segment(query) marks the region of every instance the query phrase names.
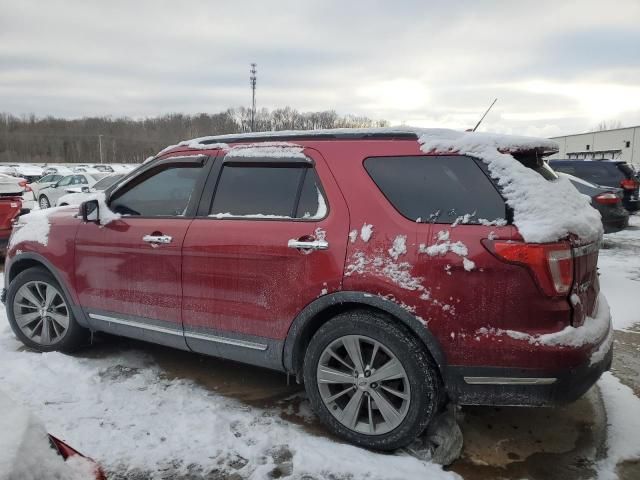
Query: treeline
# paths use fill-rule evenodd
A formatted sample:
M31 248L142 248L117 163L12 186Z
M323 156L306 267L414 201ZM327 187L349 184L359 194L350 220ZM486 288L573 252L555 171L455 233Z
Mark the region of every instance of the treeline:
M249 132L251 128L251 110L240 106L219 113L191 115L173 114L139 120L128 118L95 117L70 120L52 117L38 118L32 115L21 117L0 113L0 162L67 163L100 163L102 157L103 162L139 163L168 145L187 139L210 135ZM306 130L330 128L387 126L387 121L377 121L364 117L352 115L339 115L334 111L312 112L300 112L289 107L272 110L263 109L256 112L255 131L302 129Z

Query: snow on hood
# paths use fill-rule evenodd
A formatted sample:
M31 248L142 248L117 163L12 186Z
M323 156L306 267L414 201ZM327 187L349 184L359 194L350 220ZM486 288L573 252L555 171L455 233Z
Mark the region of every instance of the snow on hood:
M476 157L486 163L492 176L498 181L507 202L514 212L514 222L526 242L553 242L574 234L583 242L594 242L600 240L603 232L600 214L591 207L590 200L576 190L568 179L562 178L550 182L533 170L524 166L509 153L531 150L557 150L557 143L548 140L526 137L446 130L428 130L419 135L418 140L424 153L458 153Z
M47 247L50 227L49 216L67 207L56 207L52 208L32 211L28 214L20 216L13 228L9 244L9 248L22 242L29 241L40 243Z

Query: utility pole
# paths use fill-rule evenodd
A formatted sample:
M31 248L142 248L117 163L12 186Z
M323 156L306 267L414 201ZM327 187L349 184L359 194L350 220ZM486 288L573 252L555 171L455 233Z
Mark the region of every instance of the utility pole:
M253 132L255 129L255 124L256 102L255 98L257 75L257 63L251 63L250 76L250 83L252 91L252 97L251 120L251 131Z
M103 161L103 157L102 144L102 140L103 134L99 134L98 136L99 144L99 152L100 162L102 165Z

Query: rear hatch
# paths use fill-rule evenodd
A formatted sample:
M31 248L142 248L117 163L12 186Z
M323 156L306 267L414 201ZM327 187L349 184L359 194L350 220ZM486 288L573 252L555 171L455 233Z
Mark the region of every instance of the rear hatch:
M599 292L599 282L597 270L598 255L600 245L597 243L582 245L573 245L572 250L574 265L574 279L571 291L570 300L573 308L572 321L573 326L579 326L583 324L587 317L593 314L596 309L596 305Z
M569 299L572 306L572 326L582 325L588 316L594 313L599 292L599 284L597 266L600 243L583 244L572 243L573 271L573 282L570 292ZM550 181L558 180L558 176L540 156L531 154L527 152L513 156L524 165L536 171L546 179Z

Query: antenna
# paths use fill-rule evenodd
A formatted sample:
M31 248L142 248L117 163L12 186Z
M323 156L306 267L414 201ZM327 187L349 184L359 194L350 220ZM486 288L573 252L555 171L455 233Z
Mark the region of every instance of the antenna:
M251 120L251 132L255 131L255 119L256 105L255 96L257 77L257 63L251 63L250 74L250 83L252 90L252 97Z
M477 131L476 130L489 112L493 106L497 101L497 98L496 98L485 112L475 126L471 131L473 132Z

